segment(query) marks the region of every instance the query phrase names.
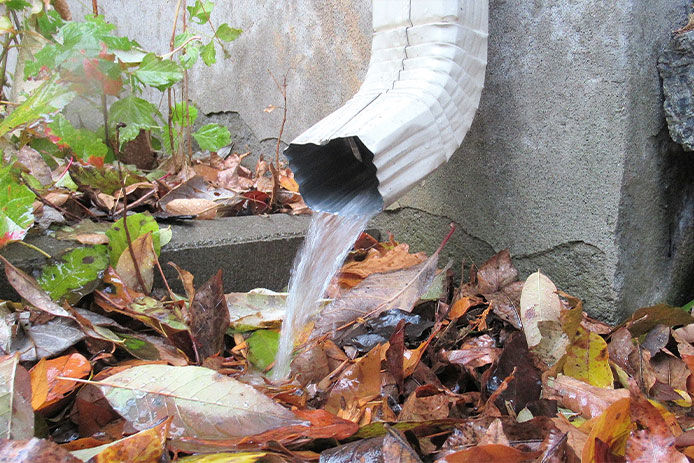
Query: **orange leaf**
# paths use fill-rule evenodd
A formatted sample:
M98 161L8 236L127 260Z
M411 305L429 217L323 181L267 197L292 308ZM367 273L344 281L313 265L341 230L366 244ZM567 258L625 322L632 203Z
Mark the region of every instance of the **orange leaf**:
M451 320L455 320L461 317L472 307L482 302L477 298L466 296L456 301L451 308L448 314L447 318Z
M611 453L618 456L624 456L626 448L626 442L631 432L637 426L631 421L630 410L631 398L625 398L619 400L606 409L604 413L584 425L585 426L592 422L592 427L582 453L582 461L587 462L595 461L597 447L599 447L598 440L606 444Z
M169 428L173 417L170 417L160 424L152 428L137 433L119 441L111 445L89 460L91 463L155 463L161 461L164 450Z
M450 454L438 460L437 463L478 463L501 462L511 463L530 462L535 461L540 454L539 452L524 452L515 448L497 444L490 444L486 445L480 445L461 451Z
M340 285L345 288L352 288L356 286L363 280L370 275L374 273L381 273L408 268L418 264L426 260L426 255L423 253L410 254L408 244L398 244L397 246L389 248L385 247L382 251L375 249L368 250L367 257L360 261L353 261L345 264L340 271L338 278Z
M91 366L88 360L82 354L74 353L49 360L42 360L30 370L32 390L38 391L32 395L32 405L35 410L39 410L44 409L60 400L79 386L79 384L75 382L58 379L58 376L82 379L88 376L91 372ZM44 387L46 391L45 397L43 394Z

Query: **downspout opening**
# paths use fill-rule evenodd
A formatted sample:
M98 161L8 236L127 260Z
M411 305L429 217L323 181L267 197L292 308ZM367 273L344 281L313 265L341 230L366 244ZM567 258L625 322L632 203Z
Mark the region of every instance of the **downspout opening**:
M288 159L296 180L300 187L300 192L307 205L313 210L334 213L344 213L347 204L358 201L361 209L354 212L360 215L375 213L383 209L383 200L378 190L377 169L373 162L374 155L361 141L358 137L340 137L332 139L323 145L313 144L290 144L283 152Z

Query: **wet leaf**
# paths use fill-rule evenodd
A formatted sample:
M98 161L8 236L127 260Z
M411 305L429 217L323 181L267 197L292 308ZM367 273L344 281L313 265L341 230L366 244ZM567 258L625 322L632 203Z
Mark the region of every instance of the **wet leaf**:
M195 295L190 303L186 316L192 339L200 362L209 357L224 351L224 336L229 325L229 314L223 290L222 271L220 270L195 291Z
M363 260L357 260L345 263L340 270L338 274L338 281L341 286L347 288L352 288L356 286L368 276L375 273L381 273L404 269L420 263L428 259L424 253L409 254L409 245L405 244L399 244L395 246L383 246L378 249L374 248L370 249Z
M520 299L521 311L521 316L523 328L529 347L532 347L540 343L542 336L537 325L541 321L552 321L559 322L561 305L558 295L556 294L557 289L550 279L538 271L529 276L524 284Z
M387 310L399 309L409 313L414 305L427 290L435 277L438 258L437 252L426 261L403 270L399 270L388 273L373 274L365 279L357 286L340 297L336 299L321 312L317 319L312 336L317 337L323 334L340 329L358 318L374 317Z
M57 301L64 299L70 304L78 303L79 299L93 290L100 279L109 262L107 246L103 245L77 248L62 256L61 260L55 264L44 266L37 282L50 295L53 300Z
M124 250L121 255L115 268L116 271L121 278L124 285L137 291L148 294L150 293L153 287L155 262L157 258L153 245L153 235L150 231L132 240L132 255L129 249ZM137 273L138 268L144 287L141 286Z
M477 291L481 294L490 294L498 291L516 280L518 273L511 261L509 250L506 249L501 251L486 262L480 267L476 274L477 284Z
M495 341L488 335L483 335L478 337L466 340L461 345L459 349L448 351L442 351L441 354L449 363L474 368L478 368L496 362L502 350L496 347Z
M575 339L566 349L566 354L563 369L564 374L586 382L597 387L613 387L614 379L609 363L609 358L607 345L604 339L595 333L586 331L581 328L584 332Z
M199 146L201 150L217 151L221 148L230 144L231 142L231 136L228 128L217 124L206 124L192 134Z
M0 455L2 455L3 463L19 463L36 462L65 463L81 463L83 461L73 456L67 451L63 449L54 442L43 439L33 438L29 440L0 440Z
M594 386L566 375L559 375L555 378L548 378L544 387L543 393L546 398L556 399L560 406L571 410L580 414L586 418L593 418L598 416L604 412L610 405L619 400L630 397L627 389L608 389Z
M27 145L24 145L16 154L17 161L23 165L30 174L44 186L51 184L53 181L51 171L39 152Z
M60 317L56 317L44 323L30 323L24 326L18 333L11 346L11 350L20 354L20 361L34 361L42 358L54 356L63 352L75 344L86 338L85 333L74 320Z
M139 213L128 216L127 221L128 229L130 237L133 242L138 238L148 233L152 233L152 240L156 254L159 255L162 246L169 242L171 237L171 233L170 229L160 229L155 219L148 215ZM111 266L116 267L121 256L128 247L128 242L123 223L123 219L121 218L113 224L106 234L110 241L109 246Z
M226 294L226 298L230 319L230 327L239 331L245 331L258 328L275 329L280 327L285 314L286 308L287 293L278 293L267 289L260 288L244 293L230 293Z
M676 307L672 307L664 304L660 304L655 306L638 309L623 325L627 327L631 333L633 337L641 336L660 324L672 327L694 323L694 318L686 311Z
M496 444L490 444L486 445L481 445L447 455L440 459L436 460L437 463L482 463L497 462L520 463L527 463L534 462L540 454L537 452L526 452L507 446Z
M244 452L230 453L225 452L213 454L188 456L175 460L180 463L254 463L263 459L269 455L267 452Z
M165 445L171 421L171 418L165 420L161 423L150 429L144 430L120 440L94 448L86 449L70 452L75 456L89 463L159 463L165 451Z
M256 330L246 340L249 349L248 356L248 360L261 370L264 370L273 363L277 352L279 341L279 332L270 330Z
M123 342L121 347L136 358L143 360L155 361L162 360L171 365L178 366L186 366L189 362L184 353L171 344L164 338L144 334L132 335L121 334L119 335Z
M8 281L17 293L38 309L56 316L71 318L71 315L64 309L54 302L51 298L39 285L36 280L14 266L1 255L0 259L5 265L5 273Z
M638 424L638 429L634 430L626 442L625 456L629 462L638 463L644 463L656 461L665 461L675 463L687 463L689 459L675 449L675 438L660 411L646 399L641 397L633 397L630 406L630 415L633 421Z
M148 429L167 416L173 416L169 437L176 439L183 438L202 440L224 439L235 436L253 435L282 426L297 424L294 415L251 387L207 368L193 366L179 367L163 365L140 365L125 370L96 383L112 406L138 430Z
M75 382L59 379L58 377L76 378L81 379L87 377L91 373L92 367L88 360L78 352L49 360L42 359L30 370L32 393L32 407L36 410L42 410L58 402L81 385Z
M388 427L385 436L362 440L330 449L323 452L320 459L320 463L343 463L360 461L378 463L398 462L405 463L421 463L421 460L417 454L411 447L401 432L395 429Z
M8 439L17 440L30 439L34 434L34 414L31 404L31 390L28 372L19 363L19 355L6 355L0 357L0 439Z

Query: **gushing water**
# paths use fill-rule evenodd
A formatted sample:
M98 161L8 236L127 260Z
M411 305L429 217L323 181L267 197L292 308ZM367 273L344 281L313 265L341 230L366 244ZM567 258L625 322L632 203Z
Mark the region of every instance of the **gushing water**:
M276 380L283 379L289 375L292 354L296 337L307 323L319 311L319 301L323 296L332 278L337 272L355 241L363 230L374 213L365 213L365 211L373 210L373 206L358 197L341 208L339 214L320 212L314 214L302 247L295 258L290 279L285 318L283 322L278 349L271 377Z

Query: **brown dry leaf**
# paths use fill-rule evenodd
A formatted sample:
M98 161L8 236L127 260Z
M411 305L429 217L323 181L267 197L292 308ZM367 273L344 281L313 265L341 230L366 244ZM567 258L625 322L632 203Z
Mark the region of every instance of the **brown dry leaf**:
M490 425L487 431L484 435L480 440L478 445L499 444L499 445L510 446L509 440L505 434L502 422L499 418L496 418Z
M559 415L551 419L555 427L567 435L567 445L574 451L575 455L582 455L583 449L588 438L588 434L582 431L566 419L563 415L559 414Z
M44 439L33 438L30 440L0 440L0 453L3 463L25 463L29 462L70 463L81 463L83 461L71 455L68 451L63 449L55 443Z
M598 416L604 412L608 407L617 401L629 397L629 391L626 389L608 389L594 386L565 375L559 375L555 378L548 378L545 382L543 393L544 397L557 400L562 407L567 408L581 414L585 418L593 418Z
M450 411L450 407L459 399L445 393L430 385L425 385L418 388L407 398L398 417L398 421L424 421L448 418Z
M24 367L19 364L19 354L0 356L0 439L8 439L19 440L31 438L34 434L34 412L30 402L32 393L29 374Z
M426 260L427 256L422 252L414 254L409 254L409 246L406 244L399 244L393 247L378 249L370 249L363 260L345 263L342 267L338 275L338 280L340 285L345 288L352 288L356 286L368 276L375 273L381 273L408 268L418 264Z
M194 281L194 277L191 273L175 264L174 262L168 262L168 264L176 270L182 283L184 289L189 300L193 299L195 294Z
M197 290L186 313L186 320L190 330L194 346L201 362L210 357L224 351L224 337L229 324L229 314L223 289L221 269Z
M630 411L631 419L638 424L639 428L632 433L627 440L625 455L630 463L645 463L657 461L665 461L669 463L687 463L689 459L675 449L675 437L661 414L656 407L644 398L638 396L631 398Z
M116 266L116 271L121 278L124 285L137 291L149 294L153 288L154 276L154 268L157 257L153 246L152 233L150 232L140 236L131 243L131 247L145 287L142 288L138 279L136 270L136 266L130 252L127 248L121 255Z
M60 379L58 377L78 378L79 379L87 377L91 373L92 367L88 360L82 355L78 353L62 356L51 360L41 359L30 371L32 390L32 407L36 410L42 410L59 401L79 386L80 384Z
M15 154L17 161L23 165L30 174L44 186L51 184L53 181L51 171L39 152L27 145L25 145Z
M340 375L328 394L324 409L329 412L341 418L355 422L359 422L364 407L367 403L380 395L381 391L381 362L389 345L383 344L375 347L365 356L359 359L353 364L347 367Z
M518 271L513 267L510 256L509 250L505 249L495 255L482 265L477 272L476 276L477 280L477 291L481 294L490 294L496 292L515 281L518 275Z

